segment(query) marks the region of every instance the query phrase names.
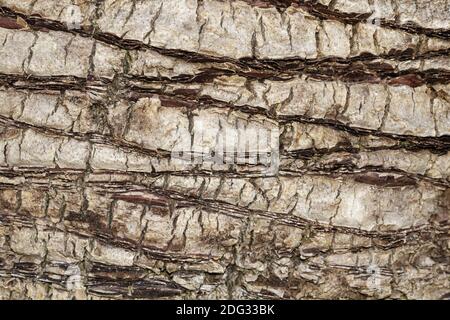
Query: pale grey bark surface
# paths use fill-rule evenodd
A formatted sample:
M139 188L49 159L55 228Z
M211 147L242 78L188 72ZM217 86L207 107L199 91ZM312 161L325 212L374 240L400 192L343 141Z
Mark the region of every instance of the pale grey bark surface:
M450 296L449 220L450 200L450 2L445 0L319 0L315 1L235 0L106 0L96 1L0 0L0 299L174 298L209 299L303 299L343 298L444 299ZM276 147L280 159L278 171L270 172L261 161L251 164L190 163L172 159L174 149L201 155L217 149L225 135L236 137L232 145L247 139L253 147L259 142L239 128L277 132Z

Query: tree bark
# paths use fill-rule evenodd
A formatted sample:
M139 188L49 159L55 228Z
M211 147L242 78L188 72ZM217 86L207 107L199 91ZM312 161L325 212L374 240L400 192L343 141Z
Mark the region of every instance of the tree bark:
M450 2L445 0L289 0L95 0L0 0L0 299L147 299L151 298L240 299L354 299L377 298L408 299L448 299L450 295L449 215L450 203ZM270 164L261 157L251 158L249 151L263 141L253 132L273 134L262 153L269 154ZM230 148L223 155L227 163L208 161L206 155L213 157L223 142ZM250 142L243 157L233 148L244 141ZM190 162L174 157L174 151L197 157Z

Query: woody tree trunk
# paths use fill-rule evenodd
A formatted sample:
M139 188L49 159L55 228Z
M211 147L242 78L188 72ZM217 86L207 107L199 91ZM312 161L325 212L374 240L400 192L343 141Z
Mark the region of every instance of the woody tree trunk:
M170 298L280 298L284 299L359 298L444 299L450 296L449 270L450 146L450 2L445 0L293 0L287 1L265 0L0 0L0 299ZM244 142L244 154L237 147Z

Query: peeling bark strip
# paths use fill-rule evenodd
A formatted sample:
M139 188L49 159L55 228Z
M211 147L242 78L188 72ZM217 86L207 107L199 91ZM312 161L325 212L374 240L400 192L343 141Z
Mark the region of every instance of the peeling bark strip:
M172 298L247 299L356 298L444 299L450 295L450 36L449 1L443 0L288 0L112 0L96 1L0 0L0 299L167 299ZM268 170L260 152L276 155L276 170ZM225 148L224 158L231 161L218 162L220 148ZM260 132L277 133L274 142ZM194 160L174 158L175 151Z

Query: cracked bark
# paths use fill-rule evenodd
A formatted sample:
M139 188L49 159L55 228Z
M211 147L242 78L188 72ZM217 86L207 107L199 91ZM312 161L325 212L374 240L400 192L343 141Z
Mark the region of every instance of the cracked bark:
M255 299L347 298L442 299L449 297L450 122L450 37L449 2L364 0L352 1L250 0L82 1L0 0L0 299L238 298ZM277 174L266 174L262 161L251 164L184 163L171 158L172 150L188 145L193 155L208 153L219 145L226 132L235 134L237 142L245 140L239 128L278 130L280 166ZM82 19L78 28L68 28L65 19L67 5L79 5ZM77 288L69 287L73 269L81 282ZM206 138L198 139L206 126Z

